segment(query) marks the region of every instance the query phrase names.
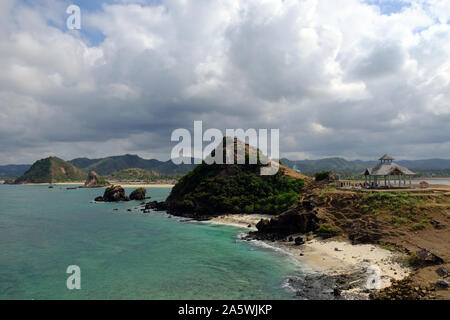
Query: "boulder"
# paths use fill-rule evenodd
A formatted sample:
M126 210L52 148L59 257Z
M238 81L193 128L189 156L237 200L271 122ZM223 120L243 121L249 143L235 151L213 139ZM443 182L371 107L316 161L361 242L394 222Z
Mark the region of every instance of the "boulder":
M96 197L94 200L97 202L104 202L104 200L102 196L98 196L100 197Z
M135 190L130 194L130 200L136 200L141 201L146 199L146 194L147 190L144 188L139 188Z
M439 279L441 280L438 280L437 285L442 288L448 288L449 286L449 281L443 279Z
M110 185L110 183L100 176L94 171L90 171L88 175L87 179L84 185L84 188L96 188L105 187Z
M118 186L112 186L107 188L104 193L103 198L104 202L114 202L125 201L129 201L129 198L126 196L125 191L121 186L117 185Z
M436 272L439 276L444 277L448 277L449 273L450 273L448 269L449 268L443 267L441 267L437 269Z
M295 245L300 246L298 245L302 245L306 242L305 241L303 237L298 237L296 238L295 239Z
M418 259L417 264L420 265L438 265L443 263L445 261L440 257L438 256L426 249L420 249L416 254Z

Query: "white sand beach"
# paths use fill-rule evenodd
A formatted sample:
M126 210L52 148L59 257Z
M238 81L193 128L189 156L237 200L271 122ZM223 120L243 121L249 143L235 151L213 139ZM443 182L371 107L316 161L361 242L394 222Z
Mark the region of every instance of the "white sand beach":
M282 252L297 260L308 269L315 272L331 275L349 274L361 269L366 270L370 267L376 266L380 269L381 283L381 288L389 287L392 279L399 280L407 277L411 270L403 264L404 258L400 253L392 252L371 244L352 245L349 240L324 240L316 238L297 247L294 242L285 242L281 241L271 242L264 241L265 245ZM256 215L236 214L222 216L212 219L211 222L216 223L237 226L246 228L250 224L249 231L257 230L255 226L262 218L269 220L270 216L262 215ZM360 293L357 288L348 294L356 293Z
M353 245L348 241L344 241L313 239L300 246L296 246L292 243L275 242L275 246L290 254L291 256L305 264L310 268L316 271L328 274L342 274L354 271L361 268L366 269L372 266L377 266L381 272L381 287L384 288L390 285L392 279L398 280L406 277L410 272L409 268L405 267L402 263L402 255L384 249L371 244L365 244Z
M234 214L232 215L223 215L209 220L209 223L229 225L238 227L242 228L246 228L250 231L256 231L256 224L262 219L269 219L273 216L267 215L263 215L251 214L253 215L245 214Z

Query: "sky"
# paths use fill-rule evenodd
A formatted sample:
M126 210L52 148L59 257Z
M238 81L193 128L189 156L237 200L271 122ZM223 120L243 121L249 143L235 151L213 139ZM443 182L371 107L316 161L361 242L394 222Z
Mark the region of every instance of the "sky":
M313 159L336 156L352 159L377 159L386 152L398 159L450 158L450 0L151 0L68 1L62 0L1 0L0 5L0 150L0 164L32 163L39 159L54 155L67 160L78 157L95 158L128 153L167 161L176 143L170 140L172 131L178 128L193 130L194 121L202 120L204 129L280 129L280 156L292 159ZM66 8L73 3L81 8L81 30L68 30Z

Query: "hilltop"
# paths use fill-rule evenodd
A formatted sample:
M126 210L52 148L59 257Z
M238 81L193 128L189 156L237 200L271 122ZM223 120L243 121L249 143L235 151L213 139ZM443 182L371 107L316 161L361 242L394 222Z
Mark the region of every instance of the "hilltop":
M245 148L246 158L246 164L214 164L209 165L204 162L184 176L180 180L175 186L166 201L167 208L170 213L199 218L228 213L248 213L277 214L283 212L299 200L302 189L305 185L308 178L296 172L281 165L276 175L264 176L260 174L261 168L264 167L259 160L257 164L248 164L249 150L260 152L235 138L234 143L222 143L210 156L214 156L216 152L221 152L224 158L232 152L230 144L236 149L238 145ZM236 151L235 158L236 163Z
M57 157L50 157L48 158L39 160L33 164L29 170L25 172L25 174L15 180L15 184L36 183L47 183L70 182L77 182L85 180L87 176L85 173L71 164Z

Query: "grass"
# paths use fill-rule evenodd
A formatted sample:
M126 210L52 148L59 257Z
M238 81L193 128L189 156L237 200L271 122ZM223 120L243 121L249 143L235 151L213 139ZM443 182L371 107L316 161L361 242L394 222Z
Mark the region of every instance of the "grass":
M366 193L362 196L362 200L358 208L363 214L373 214L382 218L385 218L397 228L406 227L410 230L415 231L425 229L429 224L429 220L425 212L420 208L428 201L422 197L406 192L390 193L382 192L378 192L376 193Z
M379 245L382 248L391 252L402 252L402 250L400 248L393 244L384 242L380 242Z
M417 267L420 263L420 259L416 253L411 253L408 257L406 263L409 267Z
M339 229L328 224L322 224L316 232L318 236L319 236L326 239L329 238L339 235L340 232Z

